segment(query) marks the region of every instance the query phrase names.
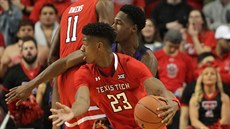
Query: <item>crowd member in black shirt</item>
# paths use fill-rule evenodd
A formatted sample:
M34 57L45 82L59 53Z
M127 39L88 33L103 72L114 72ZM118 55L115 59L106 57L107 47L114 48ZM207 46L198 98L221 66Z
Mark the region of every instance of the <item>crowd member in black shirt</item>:
M168 29L181 29L185 27L186 26L189 13L192 9L192 7L187 4L185 0L163 0L153 9L152 13L152 17L156 22L156 26L157 26L159 31L162 39L164 35L164 33L166 33Z

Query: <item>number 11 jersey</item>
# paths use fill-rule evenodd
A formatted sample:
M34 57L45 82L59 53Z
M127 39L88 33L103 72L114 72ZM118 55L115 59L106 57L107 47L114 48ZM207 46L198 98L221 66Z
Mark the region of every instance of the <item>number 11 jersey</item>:
M73 52L80 49L82 45L82 29L86 24L91 23L97 22L96 3L97 5L98 0L78 0L78 1L72 4L65 10L61 19L60 30L60 57L64 57Z

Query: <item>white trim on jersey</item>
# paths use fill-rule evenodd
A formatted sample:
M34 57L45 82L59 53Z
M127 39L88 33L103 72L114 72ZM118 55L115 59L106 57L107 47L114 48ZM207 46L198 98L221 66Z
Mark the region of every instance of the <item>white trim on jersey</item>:
M99 110L100 109L96 106L90 106L88 110L89 111L95 110Z
M84 122L90 120L96 120L97 119L106 117L106 115L104 114L98 114L100 115L87 116L80 119L76 122L72 123L65 122L65 125L68 127L73 127L77 125L79 125Z
M118 64L118 58L116 54L114 53L113 53L115 61L114 62L114 66L115 72L117 70Z

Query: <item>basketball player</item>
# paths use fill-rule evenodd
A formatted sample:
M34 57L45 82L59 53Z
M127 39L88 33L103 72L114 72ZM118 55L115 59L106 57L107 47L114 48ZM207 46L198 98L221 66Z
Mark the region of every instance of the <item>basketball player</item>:
M112 125L116 129L135 129L139 128L134 119L134 108L138 101L138 100L147 95L144 87L148 87L154 95L160 95L167 99L168 105L163 108L167 111L159 115L165 119L161 123L167 123L171 117L173 117L176 111L179 107L179 101L174 100L175 96L163 87L160 89L154 86L155 82L151 73L145 65L131 57L126 55L112 53L111 47L116 35L114 31L108 24L102 23L92 23L94 24L89 24L84 27L82 32L83 34L83 52L85 55L85 59L88 64L84 65L75 73L74 80L74 85L77 90L75 97L75 101L70 109L68 106L57 103L57 106L61 109L50 109L54 113L49 117L58 119L52 123L58 126L62 125L65 122L86 112L90 105L90 96L100 109L106 114Z
M144 12L142 11L138 8L137 7L128 5L123 7L117 16L115 20L115 22L113 26L118 34L119 35L123 35L118 33L124 32L131 34L126 36L124 41L121 36L115 39L120 43L115 48L113 44L113 46L117 51L130 55L143 62L151 71L154 76L156 72L157 62L154 57L149 50L140 46L138 40L139 42L138 35L140 30L144 27L145 23L145 19L143 16ZM30 90L26 87L33 87L40 83L45 81L67 70L67 69L83 62L83 59L84 55L81 51L77 51L64 58L63 58L57 61L50 66L49 67L46 71L41 74L35 79L25 86L21 86L16 89L13 89L11 93L9 95L8 102L10 102L16 98L26 98L26 93ZM161 88L159 85L163 86L161 82L157 79L154 78L155 84L156 87ZM123 27L125 27L128 29L122 30L118 29ZM131 43L129 45L125 44L127 43ZM126 25L121 25L121 23L125 24ZM137 23L136 20L140 20ZM128 24L126 24L126 21L128 21ZM136 26L137 28L134 27ZM130 49L127 48L132 48Z
M60 34L60 46L58 40L55 40L54 44L51 50L51 54L53 58L56 57L57 59L57 55L53 55L58 53L59 52L55 51L60 49L59 54L60 52L60 58L62 58L66 56L74 51L79 50L82 45L82 36L81 31L84 25L88 23L97 22L97 21L102 22L112 23L113 17L113 4L111 0L90 0L92 1L84 0L78 0L78 1L74 3L64 11L61 21L61 27L59 32ZM69 106L71 106L73 101L74 101L74 98L76 91L73 90L72 86L73 80L72 75L73 77L73 72L77 70L79 68L74 68L67 71L58 77L58 89L60 97L60 102ZM82 125L81 129L82 128L92 128L93 122L92 120L91 123L86 124ZM83 123L85 121L90 121L83 116L77 124ZM73 120L69 123L73 123L77 121L78 120ZM56 88L54 85L54 90L55 92ZM70 127L75 126L70 124ZM53 97L56 96L54 93ZM53 101L57 101L57 98L56 100Z

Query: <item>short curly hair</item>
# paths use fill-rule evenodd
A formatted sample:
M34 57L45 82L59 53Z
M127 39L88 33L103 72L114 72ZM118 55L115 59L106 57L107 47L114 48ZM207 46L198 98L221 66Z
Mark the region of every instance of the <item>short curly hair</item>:
M114 42L116 35L115 31L114 30L109 24L103 23L91 23L87 24L87 25L83 27L82 32L84 35L88 35L97 37L104 38L108 41L108 45L111 47Z
M127 14L129 19L132 20L133 23L136 24L139 32L145 27L145 24L146 20L144 12L138 7L137 7L133 5L125 5L121 7L120 11L125 12L123 13Z

